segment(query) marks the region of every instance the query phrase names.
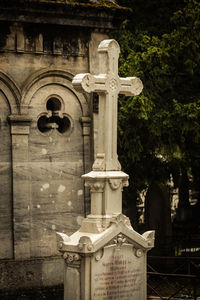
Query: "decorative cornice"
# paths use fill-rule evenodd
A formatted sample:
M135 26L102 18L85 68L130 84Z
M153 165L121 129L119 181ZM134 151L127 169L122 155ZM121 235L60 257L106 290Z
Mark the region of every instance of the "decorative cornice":
M29 116L27 115L18 115L14 114L9 116L8 115L8 120L9 120L11 124L24 125L30 125L30 123L32 120L33 119Z
M155 231L148 231L144 233L143 234L142 236L146 239L148 240L148 246L151 250L152 247L154 247L155 233Z
M69 264L73 264L79 262L81 259L81 257L78 253L64 252L63 257L66 263Z
M91 119L92 118L88 117L83 116L85 117L80 117L80 121L82 125L83 129L83 136L88 136L90 135Z
M96 156L95 162L94 163L92 167L92 170L95 171L101 171L105 170L105 153L98 153Z
M116 244L117 248L121 248L122 245L126 242L127 242L127 240L125 236L121 234L117 234L119 235L113 240L114 244Z
M87 0L89 1L81 0L18 0L19 2L28 3L26 2L31 3L35 2L38 3L53 3L57 5L73 6L88 7L100 7L108 9L120 9L127 10L129 9L118 5L115 0Z
M120 25L130 10L119 6L111 1L88 1L86 2L61 0L57 1L43 0L27 1L29 0L8 0L10 1L0 0L0 20L27 23L49 24L53 24L82 27L94 29L94 28L111 29L119 28Z
M30 116L26 115L11 115L9 116L8 117L8 121L10 122L11 126L11 134L14 135L28 135L30 131L30 128L31 120Z
M118 215L113 217L112 219L112 223L118 224L117 225L121 223L129 228L133 229L132 228L131 225L130 220L129 218L122 214L120 214Z
M101 180L97 181L96 179L95 181L89 180L87 181L86 179L85 183L85 187L87 187L91 189L89 190L93 193L103 193L105 185L105 182Z
M139 258L143 256L144 255L144 251L141 249L136 249L135 252L135 256Z
M86 252L91 252L93 249L93 247L91 239L87 236L82 236L79 241L78 245L78 249L81 251Z
M116 190L121 186L122 182L122 180L120 179L109 179L108 181L112 190Z

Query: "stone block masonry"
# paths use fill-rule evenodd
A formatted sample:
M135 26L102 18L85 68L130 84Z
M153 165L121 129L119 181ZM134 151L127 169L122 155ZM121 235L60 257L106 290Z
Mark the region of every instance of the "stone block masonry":
M95 60L90 61L96 54L96 50L99 42L108 37L109 32L121 22L120 8L115 5L111 7L101 5L82 3L70 4L65 1L11 1L0 1L0 136L1 140L0 151L0 254L1 274L0 289L12 289L41 285L62 284L63 262L56 244L56 230L70 235L79 228L81 221L89 212L89 193L83 182L81 175L90 171L96 146L95 136L98 128L90 126L93 115L91 97L78 92L73 88L72 81L75 74L80 73L92 72L96 66ZM13 274L18 275L17 280Z

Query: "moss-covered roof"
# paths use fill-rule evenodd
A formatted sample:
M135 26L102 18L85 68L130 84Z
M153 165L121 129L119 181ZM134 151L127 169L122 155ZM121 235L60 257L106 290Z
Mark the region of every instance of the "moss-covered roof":
M128 12L129 12L129 9L118 5L114 0L8 0L0 0L0 21L13 21L54 24L77 26L96 28L102 28L106 29L118 28Z
M91 7L112 8L119 9L123 9L128 10L128 8L120 6L113 0L26 0L26 2L30 2L51 3L64 4L72 6L78 6Z

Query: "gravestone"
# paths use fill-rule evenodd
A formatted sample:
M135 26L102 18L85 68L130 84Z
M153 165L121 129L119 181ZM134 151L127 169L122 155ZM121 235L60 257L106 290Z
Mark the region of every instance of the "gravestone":
M162 184L156 182L152 182L149 187L145 199L145 225L146 229L152 228L151 229L155 230L155 248L152 250L154 254L161 255L169 255L172 250L172 234L171 217L171 213L170 200L169 193L166 186Z
M121 167L117 155L117 104L118 94L133 95L137 95L141 92L143 87L141 81L137 78L133 77L129 78L120 78L118 75L118 60L120 49L118 43L114 40L103 40L98 47L99 59L100 75L83 74L79 74L75 76L72 83L77 91L90 93L94 92L99 94L99 118L98 149L95 161L91 172L82 176L85 181L85 186L90 188L91 198L91 213L82 222L81 228L69 237L65 234L61 233L57 233L58 241L58 247L61 252L65 260L65 274L64 283L65 287L64 296L64 300L90 300L131 299L142 300L146 299L146 253L154 246L154 232L150 231L140 235L132 229L129 219L122 214L122 188L128 185L128 175L121 171Z

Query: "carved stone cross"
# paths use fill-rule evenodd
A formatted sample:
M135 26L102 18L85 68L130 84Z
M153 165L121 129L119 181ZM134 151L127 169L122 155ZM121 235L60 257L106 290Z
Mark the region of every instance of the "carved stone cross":
M121 169L117 154L117 124L118 94L124 94L128 96L140 94L143 88L142 81L138 78L134 77L120 78L118 74L118 61L120 50L119 44L114 40L105 40L101 42L98 48L99 58L99 69L100 73L99 75L83 74L79 74L75 76L72 83L75 89L81 92L87 92L89 93L94 92L99 94L99 117L98 138L97 155L93 166L93 170L100 171L113 171Z
M125 299L129 300L134 299L146 300L146 252L152 248L154 244L154 231L145 232L142 236L134 231L131 226L129 219L122 214L122 188L128 185L128 175L119 170L120 167L117 156L117 102L118 94L133 95L138 95L141 91L143 86L140 80L134 77L130 78L120 78L118 75L118 59L120 49L118 43L114 40L105 40L100 43L98 49L99 55L100 75L83 74L79 74L74 77L73 82L74 87L81 92L95 92L99 94L99 116L98 139L98 154L92 171L82 176L85 181L85 186L90 188L91 200L91 210L89 215L83 219L81 226L74 234L69 237L63 233L57 233L59 251L61 251L66 262L65 267L65 287L64 300L99 300L104 298L104 295L110 295L112 299ZM110 279L118 276L120 282L117 292L114 286L116 279L112 283ZM130 285L124 285L124 280L131 276L135 276ZM117 267L113 269L113 262ZM121 262L125 262L122 267Z

